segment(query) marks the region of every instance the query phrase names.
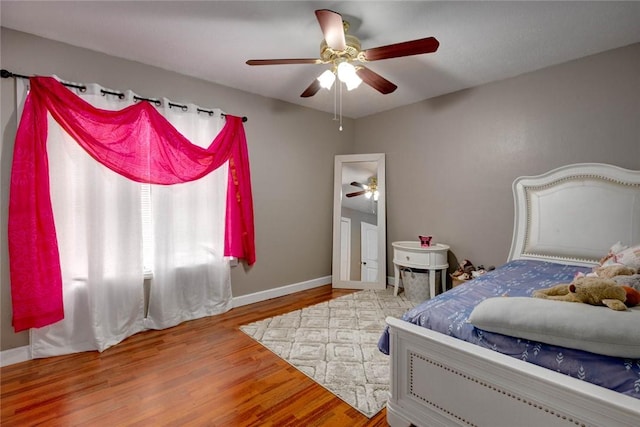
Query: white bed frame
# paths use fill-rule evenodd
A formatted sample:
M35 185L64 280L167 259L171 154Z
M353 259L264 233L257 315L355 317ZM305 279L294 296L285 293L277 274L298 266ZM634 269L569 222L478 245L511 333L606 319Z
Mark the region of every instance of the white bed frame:
M640 425L640 400L499 353L393 318L386 318L390 328L390 356L391 370L390 397L387 404L387 420L392 427L409 426L522 427L575 426L627 427ZM618 241L628 245L640 242L640 171L632 171L609 165L591 163L565 166L539 176L518 178L513 184L515 208L514 234L509 259L534 259L592 267Z

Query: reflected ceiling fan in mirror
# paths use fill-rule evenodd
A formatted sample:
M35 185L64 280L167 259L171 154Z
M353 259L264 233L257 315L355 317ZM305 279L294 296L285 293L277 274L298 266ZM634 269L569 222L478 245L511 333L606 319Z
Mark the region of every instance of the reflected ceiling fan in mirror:
M369 180L368 184L364 184L356 182L351 182L350 185L357 187L362 188L362 190L350 193L344 195L349 198L364 195L368 199L373 198L374 201L377 201L379 197L379 193L377 183L377 178L372 176Z
M328 64L332 67L326 70L302 93L300 97L310 97L314 95L322 88L330 89L336 78L345 84L348 90L352 90L356 88L363 82L383 94L389 94L396 90L396 85L363 65L353 65L354 62L363 63L386 59L403 57L435 52L440 44L434 37L430 37L362 50L360 40L356 37L347 33L350 24L343 20L339 13L327 9L315 10L316 16L324 37L320 49L320 58L284 59L259 59L246 61L248 65L318 64Z

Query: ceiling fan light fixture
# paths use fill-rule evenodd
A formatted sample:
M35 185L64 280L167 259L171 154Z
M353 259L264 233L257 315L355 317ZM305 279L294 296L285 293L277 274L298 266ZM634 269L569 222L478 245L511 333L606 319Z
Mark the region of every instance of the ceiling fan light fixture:
M362 79L359 78L356 73L356 69L350 62L344 61L339 63L337 67L337 71L338 79L346 85L348 90L350 91L357 88L362 82Z
M362 79L360 79L355 73L353 76L348 79L350 80L345 81L346 86L348 91L350 91L357 88L362 83Z
M354 76L356 76L356 70L354 66L350 63L345 61L343 61L338 64L337 69L337 73L338 77L341 81L346 83L349 80Z
M317 79L320 83L320 87L327 89L331 89L332 86L336 78L335 74L330 70L325 70Z

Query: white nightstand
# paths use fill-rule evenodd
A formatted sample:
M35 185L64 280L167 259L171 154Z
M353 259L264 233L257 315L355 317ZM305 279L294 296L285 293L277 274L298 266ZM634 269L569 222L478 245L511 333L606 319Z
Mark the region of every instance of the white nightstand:
M429 270L429 275L430 295L432 299L435 295L436 272L441 271L441 284L442 292L446 291L446 281L448 265L447 257L449 246L445 244L437 243L427 247L422 247L418 241L400 241L398 242L393 242L394 254L393 260L394 266L394 295L398 295L398 290L400 278L400 267L408 267Z

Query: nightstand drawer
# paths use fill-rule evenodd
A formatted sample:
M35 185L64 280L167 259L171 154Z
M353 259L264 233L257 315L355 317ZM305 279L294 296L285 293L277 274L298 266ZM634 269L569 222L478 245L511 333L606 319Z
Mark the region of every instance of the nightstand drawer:
M400 264L404 263L423 266L425 267L430 264L430 253L419 253L401 250L396 248L394 251L394 262L400 263Z
M435 267L448 265L447 254L448 248L443 245L435 245L426 249L418 250L414 250L395 247L394 250L394 257L393 262L398 264L423 268Z

